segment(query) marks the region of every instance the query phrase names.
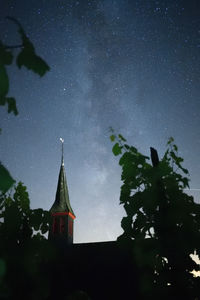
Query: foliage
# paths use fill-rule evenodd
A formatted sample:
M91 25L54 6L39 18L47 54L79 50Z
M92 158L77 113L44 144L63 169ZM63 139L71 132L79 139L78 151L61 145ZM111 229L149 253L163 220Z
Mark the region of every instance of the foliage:
M200 255L200 205L194 202L193 197L185 193L184 189L189 187L188 171L182 167L183 160L178 154L178 148L174 143L173 138L170 138L167 144L167 149L161 161L159 161L156 149L151 148L151 158L153 166L149 163L149 157L142 154L134 147L127 144L125 138L120 135L115 135L112 129L111 141L115 143L112 150L114 155L121 155L119 163L122 168L122 173L121 178L123 182L121 188L120 203L123 204L126 214L121 223L124 233L117 239L128 245L132 252L135 262L137 266L141 284L140 288L144 299L149 298L149 293L157 299L160 297L167 299L171 297L174 299L180 299L180 291L183 291L185 299L193 299L198 296L197 287L199 283L199 279L194 279L191 273L192 270L198 270L199 266L191 259L190 254L195 252Z
M0 163L0 190L4 193L6 193L8 190L15 182L11 176L8 170Z
M0 162L0 257L0 299L21 299L25 298L38 299L43 299L49 297L49 274L46 273L47 269L47 263L55 257L55 250L43 235L48 232L49 226L49 212L39 209L31 209L29 198L26 188L20 181L12 193L11 188L15 182L6 168ZM16 60L16 64L19 69L23 66L41 76L42 76L50 69L44 60L37 55L33 45L25 33L21 25L16 19L8 17L8 19L14 22L18 27L18 31L21 38L21 44L8 46L4 44L0 41L0 105L4 106L8 105L8 113L18 114L15 98L8 96L9 90L9 79L6 67L12 65ZM14 56L18 48L16 57ZM7 193L10 189L10 194Z
M26 188L20 181L15 188L12 196L3 194L0 197L0 251L0 298L12 298L14 295L16 299L18 299L17 294L21 298L26 295L30 295L38 299L42 298L49 293L49 288L47 280L48 276L43 274L40 266L51 259L53 254L53 250L48 242L44 237L43 234L47 233L49 221L49 212L41 209L31 209L29 198Z
M6 17L10 20L15 23L18 27L18 31L21 38L21 45L13 45L9 46L4 44L0 41L0 105L3 106L7 105L8 109L8 113L14 113L14 115L18 115L18 111L15 98L8 96L9 90L9 79L7 71L7 66L8 66L14 63L14 50L19 49L20 50L16 58L16 65L20 68L23 66L32 71L42 76L50 69L46 62L35 53L35 50L33 45L25 33L20 23L15 19L10 17ZM0 168L0 179L4 178L0 182L0 191L5 192L13 185L14 181L9 173L1 163Z
M10 46L4 45L0 40L0 105L4 105L8 104L8 113L12 112L17 116L18 112L15 99L11 97L7 97L9 90L9 80L6 68L7 66L12 64L14 60L14 49L19 48L20 50L16 58L16 65L20 68L23 66L42 76L50 69L46 62L35 53L35 50L33 45L25 33L20 23L15 19L10 17L6 17L15 23L18 27L18 31L20 35L21 39L21 45L14 45Z

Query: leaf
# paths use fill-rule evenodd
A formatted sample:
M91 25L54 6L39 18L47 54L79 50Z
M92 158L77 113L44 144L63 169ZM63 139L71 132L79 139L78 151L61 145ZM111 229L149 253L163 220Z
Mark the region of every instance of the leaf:
M12 186L15 182L15 181L11 176L8 170L0 163L0 190L4 193L6 193Z
M11 64L13 60L13 56L11 52L5 49L4 45L3 45L0 40L0 64L6 65L10 65Z
M167 145L169 145L174 142L174 138L172 137L171 136L168 140Z
M189 171L187 169L183 168L180 169L186 174L189 174Z
M9 81L8 76L6 70L6 69L3 64L0 64L0 105L5 105L6 102L4 98L7 94L9 90Z
M125 152L121 157L119 161L119 165L124 166L122 165L128 164L132 164L133 159L133 155L129 152Z
M131 234L131 232L132 226L131 228L132 222L132 217L131 219L128 215L127 217L123 217L121 222L121 226L124 231L129 234Z
M120 200L120 204L128 202L126 201L129 200L130 195L131 191L130 187L125 184L124 183L121 187Z
M20 28L19 32L22 38L23 44L23 48L17 57L16 62L18 67L20 68L23 66L42 76L48 71L51 69L49 67L43 59L36 55L35 50L33 45L30 41L26 36L22 28Z
M49 221L49 212L45 211L42 209L35 209L31 211L30 220L30 226L37 230L41 229L43 232L44 234L47 230L46 229L48 225Z
M22 223L22 216L18 208L16 203L14 201L10 201L9 207L7 204L6 206L4 216L4 221L6 225L6 230L8 235L15 236L17 239L17 235L19 231L21 223Z
M8 113L14 112L13 113L15 114L13 115L18 115L18 111L16 105L16 100L12 97L8 97L10 98L6 98L6 100L8 104Z
M7 102L8 106L8 113L14 112L13 113L15 114L13 115L18 115L18 111L16 105L16 100L12 97L0 97L0 105L4 106L4 104L5 106Z
M44 223L49 224L51 219L51 215L50 215L49 211L43 210L43 224L46 224Z
M119 139L120 139L124 142L126 142L126 139L120 134L118 135Z
M178 152L178 148L177 145L174 144L173 147L176 152Z
M116 136L114 135L112 135L111 134L110 139L112 142L115 141Z
M182 179L178 181L182 181L183 187L184 188L188 188L189 190L189 181L187 177L182 177Z
M130 152L134 153L135 154L139 153L138 152L137 148L136 148L132 146L130 148Z
M4 97L0 97L0 105L3 106L6 104L6 98Z
M36 55L32 44L30 43L20 52L17 58L17 65L20 69L23 65L28 69L29 69L38 74L42 77L46 72L50 70L49 66L46 63L43 59Z
M50 227L46 224L42 224L41 229L42 234L46 234L44 233L48 232L49 228Z
M4 106L4 105L8 104L8 113L13 112L16 116L18 113L18 111L16 106L16 102L14 98L12 97L6 97L7 94L9 90L9 79L7 74L6 69L1 63L0 66L0 105Z
M123 148L120 146L119 147L119 143L117 143L113 146L112 151L115 156L116 156L122 153L121 149Z
M18 204L19 208L22 209L23 212L28 212L30 208L30 203L29 196L27 191L26 186L24 186L22 182L19 182L16 188L15 187L15 192L13 197Z
M126 144L124 144L124 146L128 151L130 148L130 146Z
M18 67L20 68L23 66L42 76L48 71L50 70L50 69L46 62L35 53L35 50L33 45L29 39L26 35L21 25L15 18L11 17L6 17L10 20L16 24L19 28L18 32L21 36L22 42L22 46L23 48L17 57L16 62Z
M4 204L5 202L5 206L6 208L12 205L13 203L13 199L10 197L6 197L5 200Z

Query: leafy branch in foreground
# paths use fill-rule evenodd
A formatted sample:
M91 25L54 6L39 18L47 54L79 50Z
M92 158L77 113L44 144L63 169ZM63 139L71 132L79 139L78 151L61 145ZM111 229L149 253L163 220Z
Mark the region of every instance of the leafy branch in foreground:
M0 298L6 299L21 298L35 294L35 299L43 299L43 292L48 292L49 287L48 282L46 282L47 275L41 272L41 265L53 257L53 250L48 242L43 235L48 232L49 226L49 212L41 209L31 209L30 206L29 196L25 187L20 181L14 189L14 192L10 195L1 194L0 197L0 259Z
M0 162L0 257L0 299L46 299L49 295L50 288L48 280L49 274L43 269L46 262L54 257L54 250L43 235L48 232L49 224L49 212L39 209L31 209L29 198L26 188L21 182L14 188L14 192L10 189L15 182L6 168ZM7 66L12 65L16 59L16 65L20 68L23 66L42 76L50 69L44 60L37 55L33 46L19 22L15 18L8 17L8 19L14 22L18 27L18 31L21 38L21 44L17 45L5 45L0 40L0 105L4 106L8 105L8 113L18 114L15 98L8 96L9 90L9 79L7 71ZM17 57L14 56L16 48L18 51Z
M18 111L15 98L8 96L9 90L9 79L7 71L7 66L13 65L14 59L14 50L19 49L20 50L16 57L16 65L20 68L23 66L41 76L43 76L46 72L50 70L50 69L46 62L40 57L35 53L35 49L33 45L25 33L25 32L21 25L16 19L11 17L6 18L15 23L18 27L18 31L21 38L21 44L17 45L11 45L9 46L4 44L0 40L0 106L6 106L7 104L8 109L8 113L13 113L14 115L18 115ZM10 188L15 181L14 181L5 167L1 163L0 168L0 191L5 192Z
M18 27L18 31L20 35L21 39L21 44L17 45L10 45L10 46L3 44L0 40L0 105L8 105L8 113L12 112L17 116L18 112L15 99L12 97L8 97L7 95L9 91L9 80L6 68L7 66L12 64L14 60L14 49L21 49L16 58L16 63L19 69L23 66L31 70L41 76L43 76L46 72L50 70L50 69L46 62L40 57L36 53L33 45L25 33L25 32L20 23L16 19L11 17L6 18L15 23Z
M126 144L126 139L121 135L116 135L113 131L110 137L111 141L115 143L112 149L114 155L121 155L119 163L122 168L122 173L121 178L123 182L121 187L120 204L123 204L126 214L121 223L124 233L117 239L120 241L129 245L139 271L141 284L140 288L142 294L145 299L149 297L150 291L157 300L160 296L168 298L173 297L180 300L180 291L183 291L184 295L187 299L194 299L198 294L197 286L199 283L199 279L193 278L192 271L199 270L199 266L194 262L190 256L195 250L198 255L200 254L200 205L194 202L193 197L185 193L184 189L189 187L188 170L182 167L183 160L178 154L178 148L174 143L173 138L170 138L167 144L167 149L163 157L160 161L156 150L151 147L151 158L152 164L149 163L150 158L142 154L134 147Z

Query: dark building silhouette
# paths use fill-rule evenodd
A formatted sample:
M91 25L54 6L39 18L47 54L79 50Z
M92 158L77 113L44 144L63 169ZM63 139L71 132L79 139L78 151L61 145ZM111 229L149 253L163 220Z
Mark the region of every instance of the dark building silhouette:
M97 300L102 299L139 299L137 292L138 285L137 281L136 271L133 266L132 256L126 248L121 245L116 241L87 243L79 244L73 244L73 224L75 216L70 203L66 177L65 173L63 155L63 143L62 145L62 157L55 200L50 210L51 216L51 220L49 234L49 240L56 246L58 253L55 263L50 267L49 271L52 275L51 279L52 283L51 299L93 299Z

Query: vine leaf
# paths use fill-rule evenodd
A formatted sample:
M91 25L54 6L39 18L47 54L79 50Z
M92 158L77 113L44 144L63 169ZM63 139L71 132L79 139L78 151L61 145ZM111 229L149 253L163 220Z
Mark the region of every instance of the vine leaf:
M20 68L24 66L28 69L29 69L38 74L42 77L46 72L50 70L50 69L46 62L40 57L35 53L35 50L33 45L29 39L26 35L21 25L15 18L11 17L7 17L7 18L15 23L19 28L19 30L18 30L22 40L22 49L20 53L18 55L16 61L18 67Z
M28 212L30 209L30 204L29 195L26 189L26 185L25 187L22 182L19 182L16 188L15 187L15 192L13 197L14 199L18 204L18 206L20 206L23 212Z
M8 76L6 70L6 69L3 64L0 64L0 105L5 105L6 102L5 99L4 99L7 94L9 90L9 81Z
M12 97L8 97L10 98L6 98L8 105L8 113L12 112L16 115L18 115L18 111L16 106L16 102L14 98Z
M1 42L0 40L0 60L1 64L5 65L9 65L11 64L13 60L13 56L11 52L7 50L6 49L6 48Z
M193 281L193 277L188 273L199 268L196 263L190 259L190 255L195 250L198 255L200 254L200 229L199 225L200 215L200 204L195 203L193 197L184 193L184 189L189 187L189 178L181 173L188 174L188 170L182 167L183 158L178 156L178 148L174 143L172 136L168 141L167 148L163 158L159 160L157 150L151 147L151 157L153 165L147 163L148 157L143 155L134 147L125 144L123 138L119 135L115 135L118 142L114 146L112 150L115 156L120 154L119 164L122 168L121 178L122 182L120 197L120 202L124 207L126 215L121 222L121 226L124 232L117 240L134 251L134 260L143 275L144 270L148 270L148 279L145 278L145 284L142 277L139 279L141 287L145 285L149 286L148 294L160 295L163 294L163 288L167 286L169 282L174 288L175 293L179 293L181 287L185 287L185 292L189 294L197 282ZM180 276L180 265L181 267L181 272L184 276ZM159 282L158 287L154 284ZM140 293L144 294L142 288ZM173 252L170 246L173 245ZM147 295L145 291L145 300Z
M15 182L15 181L11 176L8 170L0 163L0 188L1 192L6 193L12 186Z
M116 137L115 135L111 135L110 138L111 141L114 142Z
M36 56L35 50L33 45L27 37L22 29L19 30L19 31L21 35L23 43L23 48L17 57L16 62L18 67L20 68L23 66L24 66L28 69L29 69L38 74L42 77L46 72L50 70L50 69L46 62L41 58L37 55Z
M123 140L121 141L126 142L126 140L120 133L118 136L120 140Z
M120 146L119 147L119 143L117 143L113 146L112 151L115 156L116 156L122 153L121 149L123 148Z
M47 65L45 61L35 54L35 52L32 43L28 42L27 42L25 47L24 48L19 54L17 58L17 65L20 69L23 65L28 69L29 69L38 74L42 77L46 72L50 70L49 66Z

